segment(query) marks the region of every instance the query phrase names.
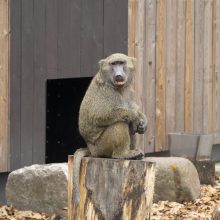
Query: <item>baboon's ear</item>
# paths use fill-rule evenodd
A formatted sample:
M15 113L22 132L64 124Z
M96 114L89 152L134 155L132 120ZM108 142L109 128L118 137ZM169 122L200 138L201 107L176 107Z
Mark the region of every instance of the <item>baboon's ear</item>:
M133 57L130 57L132 62L135 67L137 63L137 59Z
M105 59L101 59L98 63L100 68L101 69L105 61Z
M131 69L135 70L137 65L137 59L133 57L130 57L131 67Z

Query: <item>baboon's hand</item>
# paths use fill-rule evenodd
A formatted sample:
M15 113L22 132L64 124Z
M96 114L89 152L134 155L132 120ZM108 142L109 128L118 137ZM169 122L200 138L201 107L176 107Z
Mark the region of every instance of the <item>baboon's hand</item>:
M137 126L137 133L142 134L146 131L147 127L147 120L146 120L143 118L142 117L139 121L138 125Z
M132 121L131 125L131 129L130 127L132 133L134 134L135 133L143 134L146 131L147 127L147 120L145 116L143 115L142 115L138 117L133 121Z

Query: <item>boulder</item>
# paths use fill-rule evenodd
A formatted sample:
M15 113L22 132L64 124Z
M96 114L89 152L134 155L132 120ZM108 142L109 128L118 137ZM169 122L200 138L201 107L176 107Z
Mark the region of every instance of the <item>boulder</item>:
M67 216L67 176L68 170L67 163L57 163L59 164L34 165L16 170L10 173L7 181L6 188L6 195L7 203L19 209L24 210L30 210L40 212L44 212L50 214L56 214L60 216Z
M177 202L192 201L196 199L200 196L200 184L199 177L197 171L195 167L191 161L187 159L178 157L150 157L148 158L144 158L145 161L153 162L157 163L156 164L155 189L154 202L163 201L165 200Z

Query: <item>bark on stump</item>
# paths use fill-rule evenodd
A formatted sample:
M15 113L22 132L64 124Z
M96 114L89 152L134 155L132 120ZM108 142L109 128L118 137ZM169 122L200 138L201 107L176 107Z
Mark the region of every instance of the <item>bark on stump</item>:
M68 220L112 220L146 220L150 219L151 208L153 199L155 174L155 163L138 160L121 160L101 158L91 158L89 157L83 158L81 165L80 178L80 201L78 205L72 203L72 184L73 162L73 156L71 155L68 159Z

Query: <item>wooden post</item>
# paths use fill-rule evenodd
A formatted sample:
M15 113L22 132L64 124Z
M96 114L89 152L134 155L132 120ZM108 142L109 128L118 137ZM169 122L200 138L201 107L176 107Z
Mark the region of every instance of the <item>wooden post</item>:
M74 157L73 155L69 155L68 158L68 220L73 220L73 212L72 214L73 209L72 196L73 196L72 191L73 193L73 182L72 184L73 176L73 165Z
M0 172L4 172L9 171L9 147L10 149L9 142L9 36L9 28L10 30L9 23L9 7L10 1L8 0L0 0Z
M80 200L79 204L72 204L72 193L71 191L72 187L73 157L69 155L68 187L69 191L68 192L68 220L79 220L83 219L104 220L131 220L135 219L137 220L150 219L151 207L153 199L155 172L155 165L154 163L138 160L122 160L98 158L93 158L87 157L82 160L80 175Z
M166 95L165 97L166 91L166 81L165 83L166 75L166 56L165 52L166 46L166 38L165 34L166 28L166 1L161 0L157 2L157 32L156 53L156 123L155 134L156 138L155 147L155 151L161 151L166 149L166 127L165 129L166 116L165 111L166 113L166 105L165 101Z

